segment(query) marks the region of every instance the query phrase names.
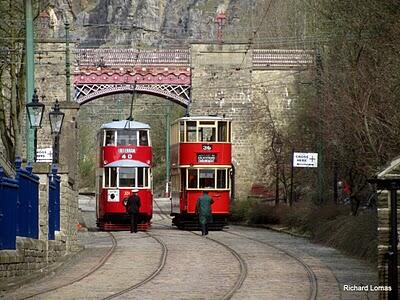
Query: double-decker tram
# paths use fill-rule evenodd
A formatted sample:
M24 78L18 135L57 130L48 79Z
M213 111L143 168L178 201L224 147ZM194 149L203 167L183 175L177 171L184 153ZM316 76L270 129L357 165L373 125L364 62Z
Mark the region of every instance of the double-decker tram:
M212 207L213 223L209 225L211 229L222 229L227 222L227 218L230 212L232 163L231 158L231 120L225 117L209 116L195 116L193 117L184 117L177 120L171 125L171 139L170 143L171 163L171 215L173 219L172 223L181 229L192 229L198 227L198 217L196 213L196 204L198 199L205 189L214 201Z
M150 125L134 121L126 120L122 121L115 121L102 125L98 134L98 143L99 147L98 156L98 167L96 171L96 202L97 224L100 230L125 230L129 229L130 223L124 204L124 200L131 194L134 189L139 190L138 194L141 200L140 212L138 224L138 230L145 230L149 228L153 210L152 172L151 174L152 158L152 150L150 136Z

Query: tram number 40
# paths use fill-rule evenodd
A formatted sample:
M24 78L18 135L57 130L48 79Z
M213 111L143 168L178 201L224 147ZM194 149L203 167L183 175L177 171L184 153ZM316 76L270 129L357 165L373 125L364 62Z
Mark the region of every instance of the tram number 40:
M123 159L132 159L133 155L131 154L124 154L120 157Z

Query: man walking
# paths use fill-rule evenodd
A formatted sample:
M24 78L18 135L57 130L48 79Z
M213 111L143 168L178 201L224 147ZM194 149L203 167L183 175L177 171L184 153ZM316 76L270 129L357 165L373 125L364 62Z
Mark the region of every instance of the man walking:
M139 214L139 209L141 205L140 198L138 195L138 191L137 189L133 189L131 194L128 198L126 204L127 211L129 214L131 223L130 232L137 232L137 226Z
M208 191L204 191L202 196L198 198L196 205L196 212L199 216L199 221L201 226L202 236L208 235L208 223L212 223L212 215L211 206L214 202L210 196L208 195Z

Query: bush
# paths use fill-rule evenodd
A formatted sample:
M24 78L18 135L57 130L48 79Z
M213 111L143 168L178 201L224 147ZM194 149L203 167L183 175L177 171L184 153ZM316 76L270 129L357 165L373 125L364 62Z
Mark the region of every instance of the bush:
M231 210L230 221L235 222L247 222L248 220L249 213L252 203L253 202L248 199L246 200L237 200L233 202L231 206Z

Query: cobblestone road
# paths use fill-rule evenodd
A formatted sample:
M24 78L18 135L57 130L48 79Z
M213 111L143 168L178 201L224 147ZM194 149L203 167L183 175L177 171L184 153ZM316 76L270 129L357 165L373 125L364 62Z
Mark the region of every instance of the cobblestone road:
M232 299L309 299L315 294L315 299L377 299L376 294L369 294L343 291L343 284L376 284L376 275L372 268L357 260L343 256L336 250L311 243L304 239L263 229L232 226L224 232L211 231L208 238L200 237L197 232L180 231L171 227L171 220L155 208L153 226L149 234L143 233L113 232L116 243L115 249L103 265L99 266L105 255L111 251L113 244L112 236L107 233L93 231L81 232L79 236L86 249L51 275L38 281L1 295L5 299L24 299L31 296L36 299L110 299L117 293L129 287L134 287L115 299L229 299L232 295ZM94 226L94 213L91 199L87 198L82 205L83 213L82 217L89 228ZM168 199L158 199L157 203L164 211L168 211L169 205ZM68 283L89 273L95 266L99 267L95 272L70 285ZM50 292L34 296L38 292L63 285L67 285ZM144 283L140 283L151 275L154 276Z

